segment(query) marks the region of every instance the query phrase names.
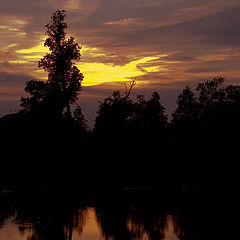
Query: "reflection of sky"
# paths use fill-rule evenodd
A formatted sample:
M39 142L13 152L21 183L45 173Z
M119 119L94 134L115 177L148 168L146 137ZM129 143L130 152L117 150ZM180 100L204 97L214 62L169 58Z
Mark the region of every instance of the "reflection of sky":
M240 74L240 36L238 27L240 23L240 0L120 0L41 0L37 1L27 0L1 0L0 19L0 112L10 111L12 102L17 102L23 93L25 82L33 78L38 79L46 79L46 74L37 68L37 61L48 51L43 46L46 30L44 26L49 20L51 14L57 9L67 9L68 33L74 36L82 46L82 60L77 64L85 76L83 86L92 86L92 98L87 98L88 93L83 89L82 98L84 103L88 99L88 107L93 101L97 102L101 93L96 86L100 86L100 91L107 89L111 86L111 91L119 87L123 81L127 81L131 78L136 77L138 83L135 89L152 89L161 91L165 89L182 89L186 84L190 85L200 80L207 80L221 74L237 84Z
M104 238L102 237L100 229L97 223L95 211L94 209L89 209L87 218L86 223L83 229L83 233L80 236L75 233L74 235L73 233L73 240L103 240Z
M83 228L83 232L81 234L76 230L73 231L72 240L105 240L101 233L101 230L97 221L95 211L93 208L89 208L85 224ZM4 224L0 230L0 240L30 240L34 231L31 227L31 223L25 223L24 227L28 227L21 233L18 225L14 223L14 218L9 218L11 219L6 220ZM164 238L161 240L178 240L176 229L176 225L175 218L170 215L165 219L167 220L166 225L164 229ZM131 227L134 227L134 223L127 222L126 225L129 231L132 231ZM146 232L142 234L143 239L140 240L150 240Z
M19 230L17 225L13 223L13 218L11 218L7 220L6 219L5 223L0 230L0 239L3 240L29 240L32 235L31 232L31 230L23 232L25 233L23 235Z

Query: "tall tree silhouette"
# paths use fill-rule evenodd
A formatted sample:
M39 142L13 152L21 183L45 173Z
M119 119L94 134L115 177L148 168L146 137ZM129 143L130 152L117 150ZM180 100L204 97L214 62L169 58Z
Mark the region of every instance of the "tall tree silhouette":
M218 77L206 82L198 84L197 90L199 93L198 99L200 108L200 116L202 120L212 128L216 128L221 129L221 133L225 128L225 132L229 132L229 128L235 128L235 133L239 127L240 109L239 111L240 101L240 87L236 85L230 85L225 87L224 85L225 79L221 77Z
M137 128L140 128L137 130L143 130L151 134L156 133L160 130L164 129L167 125L167 117L165 113L165 109L163 105L160 102L160 96L157 92L153 92L153 93L150 100L146 101L143 95L139 95L137 98L137 103L135 104L135 108L133 120L134 124Z
M99 107L95 121L94 130L95 133L99 134L111 135L115 134L119 135L123 135L127 133L129 126L130 119L132 119L134 108L134 104L130 96L131 92L133 88L136 84L136 80L132 80L127 84L125 84L125 94L122 94L118 91L114 91L112 95L100 102Z
M186 87L183 91L178 97L177 102L177 108L173 114L172 115L172 124L175 125L183 127L189 127L196 122L199 116L199 105L196 98L194 93L191 89L190 87L186 86Z
M105 99L101 102L100 103L95 122L94 131L98 134L112 135L113 134L121 135L125 133L126 133L131 115L133 112L134 106L133 102L130 98L125 95L121 95L119 91L114 91L112 95Z
M86 130L88 129L87 120L85 118L81 108L78 104L77 106L73 113L74 117L74 120L77 125Z
M200 113L201 117L203 117L211 111L213 107L220 103L220 104L225 100L224 95L225 97L225 91L223 85L223 84L225 80L223 77L216 77L211 80L207 81L203 83L199 83L196 89L196 92L197 90L199 94L198 96L198 100L200 108Z
M36 82L32 81L27 82L25 90L30 93L30 97L20 99L22 102L21 106L27 111L32 110L36 106L43 105L48 107L50 112L54 112L57 118L61 118L64 111L66 109L67 117L71 117L70 105L76 102L79 93L81 89L81 83L83 79L83 75L75 65L75 62L80 60L81 55L80 52L81 47L75 41L74 37L66 38L66 31L67 25L65 21L66 14L64 10L57 10L51 17L51 21L46 26L47 30L46 35L48 36L43 45L49 48L50 52L45 55L39 62L38 66L48 72L48 79L46 83L40 81Z

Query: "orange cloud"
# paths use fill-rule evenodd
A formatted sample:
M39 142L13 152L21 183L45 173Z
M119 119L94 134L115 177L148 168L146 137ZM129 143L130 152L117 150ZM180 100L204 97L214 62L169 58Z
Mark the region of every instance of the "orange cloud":
M143 19L139 18L125 18L127 19L122 19L115 21L111 21L103 23L105 25L115 25L122 26L137 25L144 25Z

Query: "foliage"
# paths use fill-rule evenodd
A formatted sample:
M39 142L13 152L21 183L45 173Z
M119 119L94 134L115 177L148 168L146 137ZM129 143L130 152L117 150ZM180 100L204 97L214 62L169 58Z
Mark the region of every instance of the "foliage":
M31 95L30 96L25 98L23 96L21 99L21 105L26 111L30 111L36 109L46 96L48 91L47 89L47 85L49 85L43 81L29 80L31 81L28 81L24 90Z
M165 114L165 108L161 105L160 100L160 96L157 92L153 92L152 96L150 100L146 101L143 95L139 95L137 98L137 103L135 104L134 115L133 120L135 125L139 127L140 129L144 129L150 131L154 130L155 131L162 128L166 127L167 123L167 117Z
M172 124L175 125L183 127L184 126L189 126L195 123L196 123L197 120L199 115L199 106L196 98L194 93L191 89L190 87L186 86L186 87L183 91L178 97L177 102L177 108L173 114L172 115Z
M129 89L127 87L124 96L118 91L114 91L112 96L109 97L100 102L99 108L95 122L94 130L97 134L108 135L117 134L117 136L128 136L132 134L136 134L139 135L139 133L150 134L157 133L161 129L165 128L167 124L167 117L165 114L165 108L161 105L160 100L160 95L156 92L153 93L151 99L147 101L142 94L137 97L137 102L134 102L130 97L130 93L132 88L131 82Z
M240 86L228 85L230 86L224 86L225 79L222 77L217 77L202 83L199 83L196 89L196 94L187 86L183 91L178 97L177 102L177 108L173 114L172 125L183 128L190 127L200 127L199 124L202 125L204 124L205 128L211 128L220 127L223 129L233 124L236 121L233 119L239 119L240 96Z
M87 130L88 128L87 121L84 116L82 112L82 110L80 106L78 104L76 108L77 109L75 109L73 114L74 116L74 122L83 129Z
M100 102L99 108L95 122L95 126L94 128L95 132L100 133L111 133L113 131L119 132L119 133L126 128L132 116L133 108L134 110L134 105L131 99L130 99L125 95L121 95L119 91L114 91L112 95L112 96L109 97L103 100L103 102Z
M240 103L240 86L236 85L230 85L226 87L225 92L225 101L231 102Z
M43 45L49 48L50 52L43 57L39 62L39 68L42 68L48 72L48 79L46 83L39 81L34 82L33 80L26 83L26 87L25 89L30 95L29 97L21 99L22 103L21 106L27 111L34 109L36 105L42 104L47 105L56 113L56 118L61 118L64 110L66 107L68 117L71 117L70 104L75 103L78 98L78 95L81 89L81 82L83 79L83 75L75 65L75 62L80 60L80 51L81 47L75 41L73 37L66 39L66 31L67 25L65 21L66 16L65 11L57 10L51 17L51 22L46 25L47 31L46 33L48 37Z
M215 106L215 105L224 101L224 89L223 84L225 80L223 77L216 77L211 80L207 81L203 83L199 83L196 89L196 91L198 91L199 92L198 101L200 108L200 113L201 117L203 117L208 113L209 109L210 109Z

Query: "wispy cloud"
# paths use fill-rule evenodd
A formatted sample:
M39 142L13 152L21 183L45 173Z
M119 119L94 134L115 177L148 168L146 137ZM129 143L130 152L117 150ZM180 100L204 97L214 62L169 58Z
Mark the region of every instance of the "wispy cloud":
M127 19L122 19L114 21L105 22L102 24L107 25L113 25L122 26L137 25L143 25L145 24L143 19L141 18L125 18Z
M161 89L167 86L178 88L185 85L203 79L211 78L217 75L223 75L235 81L240 78L240 34L239 30L240 20L240 0L131 0L67 0L41 0L37 1L29 0L1 0L0 17L0 71L16 77L16 89L23 88L23 79L16 76L26 76L26 82L30 78L47 79L47 74L36 66L39 59L45 55L48 49L43 47L45 29L45 25L50 19L50 15L57 9L67 9L68 35L73 35L83 47L81 51L82 57L78 65L85 77L83 82L84 86L104 88L108 86L113 90L113 86L120 87L122 82L136 76L138 83L146 89ZM0 90L4 94L13 90L10 82L5 81ZM7 80L6 75L0 75L1 80L3 84L3 77Z

